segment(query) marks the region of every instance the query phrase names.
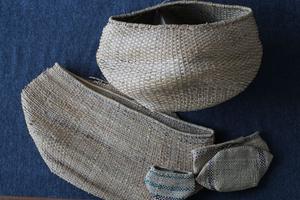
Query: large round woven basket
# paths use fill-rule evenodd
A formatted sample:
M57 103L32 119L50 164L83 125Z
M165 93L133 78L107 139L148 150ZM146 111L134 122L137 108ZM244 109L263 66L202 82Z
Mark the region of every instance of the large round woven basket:
M150 109L165 112L196 110L213 106L234 97L246 88L256 75L260 65L262 54L262 47L258 35L256 23L251 9L246 7L217 4L197 1L177 1L158 5L136 12L110 17L108 23L103 30L97 55L97 62L106 78L116 89L133 98L140 103Z

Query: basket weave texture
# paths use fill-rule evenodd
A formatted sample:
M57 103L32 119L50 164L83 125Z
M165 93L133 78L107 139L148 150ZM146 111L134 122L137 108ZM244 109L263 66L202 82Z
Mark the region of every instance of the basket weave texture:
M111 17L103 30L96 58L99 66L108 81L118 90L134 99L151 110L166 112L197 110L213 106L223 102L235 96L245 89L255 77L259 68L262 55L262 48L257 29L256 23L251 9L246 7L225 5L196 1L178 1L159 5L135 12ZM192 8L197 8L195 13L203 22L196 24L155 24L148 22L149 14L162 10L167 10L180 12Z
M149 195L143 180L150 166L157 165L169 168L192 171L193 167L191 150L195 148L213 144L213 131L207 128L188 123L161 113L151 111L129 99L111 91L108 87L93 84L67 71L57 64L34 79L22 92L22 105L28 129L42 157L52 172L76 186L96 196L109 200L135 200L150 199Z

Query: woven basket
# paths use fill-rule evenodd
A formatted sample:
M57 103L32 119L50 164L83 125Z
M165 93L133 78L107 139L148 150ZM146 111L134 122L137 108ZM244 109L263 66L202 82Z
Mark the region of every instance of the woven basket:
M260 65L262 54L262 47L258 35L256 23L251 9L246 7L225 5L195 1L178 1L159 5L136 12L110 17L108 23L103 30L97 55L97 62L106 78L116 89L131 97L149 109L166 112L195 110L210 107L225 101L237 95L246 88L256 75Z

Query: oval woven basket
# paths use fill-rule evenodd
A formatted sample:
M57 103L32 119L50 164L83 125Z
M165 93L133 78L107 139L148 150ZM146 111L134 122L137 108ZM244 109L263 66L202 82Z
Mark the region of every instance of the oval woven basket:
M225 101L235 96L245 89L255 77L260 65L262 54L262 47L259 38L256 23L251 9L246 7L217 4L197 1L176 1L155 6L131 13L110 17L108 23L103 30L97 55L97 62L106 79L118 90L134 99L149 109L165 112L182 111L190 111L210 107Z

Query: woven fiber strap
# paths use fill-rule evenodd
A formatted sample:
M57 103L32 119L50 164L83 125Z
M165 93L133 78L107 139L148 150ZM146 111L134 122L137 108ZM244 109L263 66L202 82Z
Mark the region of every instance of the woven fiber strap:
M192 195L199 190L201 186L211 190L215 190L221 192L239 191L257 186L259 182L268 169L273 158L273 155L269 152L269 148L259 135L258 132L247 137L240 138L235 140L220 144L202 147L192 150L194 163L194 173L190 172L176 171L171 170L154 166L150 168L145 178L145 183L153 200L182 200Z
M155 110L165 112L184 111L196 110L213 106L223 102L237 95L246 88L256 75L260 65L262 54L262 47L258 35L256 23L251 9L246 7L226 5L197 1L176 1L157 5L143 10L121 15L110 17L108 23L103 30L97 54L97 61L100 68L106 78L115 88L151 110Z
M52 172L76 186L96 196L109 200L140 200L151 199L144 184L144 178L150 165L155 165L180 170L193 171L193 164L191 150L199 147L213 144L213 130L188 123L161 113L151 111L124 96L114 92L111 87L104 84L94 84L75 75L56 64L55 66L45 71L30 83L22 92L22 105L28 129L42 157Z

